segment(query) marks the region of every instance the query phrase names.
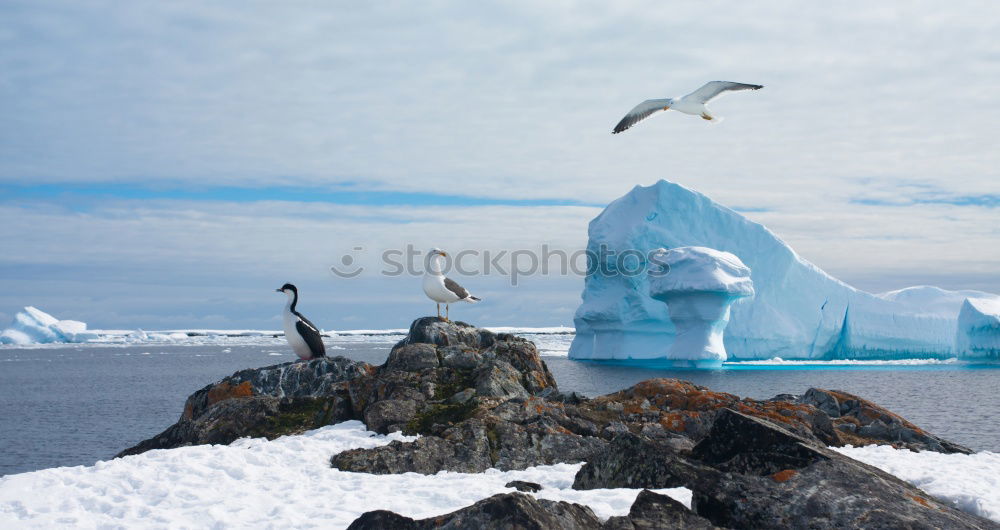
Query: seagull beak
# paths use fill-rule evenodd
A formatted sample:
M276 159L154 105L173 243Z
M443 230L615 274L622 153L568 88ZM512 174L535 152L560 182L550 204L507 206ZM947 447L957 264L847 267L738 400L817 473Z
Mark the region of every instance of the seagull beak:
M442 251L441 253L440 251L440 255L444 257L447 257L447 254L446 253Z

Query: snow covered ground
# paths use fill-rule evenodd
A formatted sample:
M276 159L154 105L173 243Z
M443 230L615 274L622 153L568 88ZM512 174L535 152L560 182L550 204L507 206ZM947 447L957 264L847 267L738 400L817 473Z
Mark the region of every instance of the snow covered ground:
M514 479L540 483L544 487L537 497L586 504L601 518L626 514L640 490L624 489L576 491L570 487L581 464L561 464L508 472L491 470L481 474L441 473L431 476L415 474L383 475L343 472L329 467L329 456L349 448L376 447L397 440L413 440L397 433L385 437L366 431L363 423L352 421L270 441L263 439L241 439L230 445L199 446L149 452L87 466L57 468L0 477L0 528L100 527L123 528L154 527L204 527L344 528L364 511L386 509L412 517L423 518L448 513L495 494L514 490L503 485ZM692 492L684 488L658 490L689 506Z
M352 421L274 440L242 439L230 445L199 446L155 451L87 466L57 468L0 477L0 528L100 527L105 528L186 527L311 527L344 528L365 510L388 509L417 519L447 513L498 493L514 491L503 485L512 480L526 480L544 485L537 497L589 505L600 518L626 514L639 489L573 490L571 484L580 464L560 464L507 472L492 470L479 474L443 472L432 476L415 474L375 475L339 471L328 467L329 456L348 448L375 447L397 440L413 440L398 433L384 436L366 431L363 423ZM968 455L947 455L930 452L916 453L884 446L835 448L841 453L894 474L962 510L1000 521L1000 454L984 452ZM691 492L684 488L658 490L690 506Z
M831 448L840 453L888 472L910 483L942 501L950 503L958 509L1000 522L1000 453L981 452L970 455L937 453L928 451L918 453L907 450L898 450L888 446L855 447Z

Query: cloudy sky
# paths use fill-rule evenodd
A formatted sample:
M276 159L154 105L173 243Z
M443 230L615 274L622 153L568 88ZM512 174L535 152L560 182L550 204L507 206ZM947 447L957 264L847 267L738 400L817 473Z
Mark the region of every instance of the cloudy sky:
M377 275L381 252L409 244L419 249L581 249L586 243L586 223L607 203L635 186L666 178L692 188L765 224L808 259L848 283L876 292L922 283L1000 292L1000 154L996 147L1000 108L1000 7L990 2L839 3L811 6L786 2L703 2L688 7L659 2L71 2L6 0L0 11L0 327L24 304L103 328L279 327L280 297L271 290L288 280L302 287L304 312L324 328L402 327L434 307L423 297L417 278ZM483 325L569 325L583 278L550 274L527 279L515 288L497 274L462 279L488 302L461 308L455 315ZM727 97L711 106L727 119L718 126L670 112L613 137L609 131L625 111L643 99L682 94L713 78L759 83L766 89ZM350 280L329 273L346 255L367 271Z

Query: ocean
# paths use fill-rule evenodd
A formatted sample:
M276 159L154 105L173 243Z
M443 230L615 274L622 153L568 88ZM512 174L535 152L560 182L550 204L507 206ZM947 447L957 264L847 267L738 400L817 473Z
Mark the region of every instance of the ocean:
M24 348L2 347L0 355L0 476L52 467L91 465L165 429L179 418L187 395L240 369L265 366L295 360L283 339L255 337L189 344L56 345ZM810 387L836 389L860 395L886 407L932 433L977 450L1000 452L1000 424L991 419L996 407L996 387L1000 377L1000 366L952 363L819 366L787 363L731 366L718 370L676 370L569 360L564 354L573 335L524 335L536 341L561 390L593 396L613 392L652 377L674 377L743 397L766 398L782 393L800 394ZM399 335L341 336L328 341L328 353L380 365Z

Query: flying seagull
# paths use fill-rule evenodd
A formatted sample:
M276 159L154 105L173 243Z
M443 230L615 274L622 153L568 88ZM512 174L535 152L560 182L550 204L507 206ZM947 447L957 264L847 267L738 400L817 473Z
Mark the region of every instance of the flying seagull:
M692 115L700 115L703 119L716 122L721 121L721 117L713 116L705 104L725 92L747 90L758 90L764 85L758 85L724 81L710 81L692 93L679 98L649 99L635 106L614 128L613 134L623 132L640 121L660 111L673 110Z
M481 299L470 294L469 291L451 279L444 276L442 270L442 261L447 255L444 251L435 248L431 250L428 256L428 266L423 278L423 290L428 297L437 303L437 315L440 319L440 303L446 303L446 312L445 321L449 320L449 304L459 301L474 303L481 301Z
M297 289L294 285L287 283L275 291L286 293L288 300L283 312L283 320L285 336L289 344L300 359L309 360L325 356L325 349L319 329L295 309L298 299Z

